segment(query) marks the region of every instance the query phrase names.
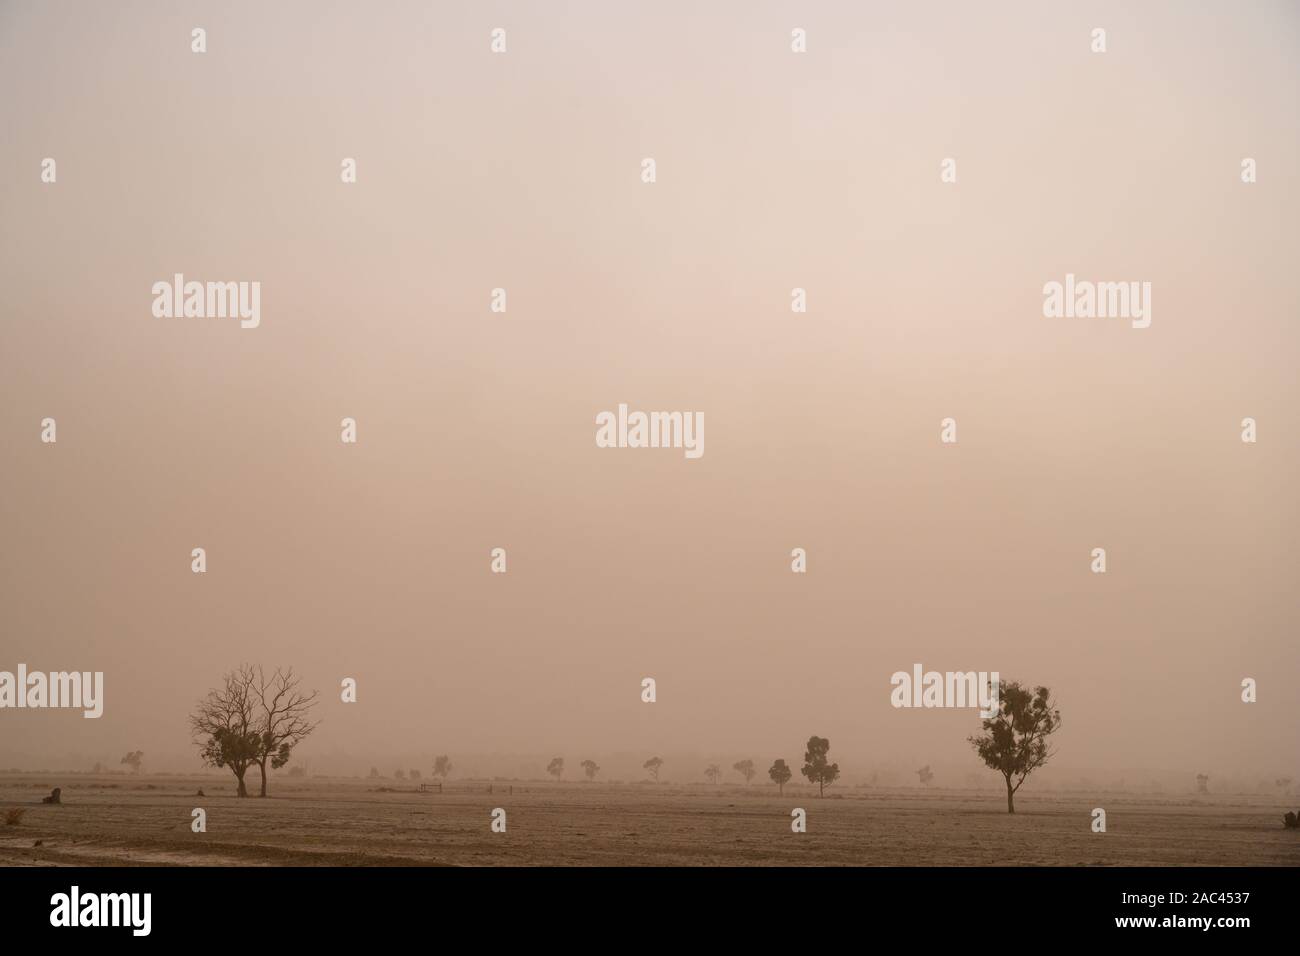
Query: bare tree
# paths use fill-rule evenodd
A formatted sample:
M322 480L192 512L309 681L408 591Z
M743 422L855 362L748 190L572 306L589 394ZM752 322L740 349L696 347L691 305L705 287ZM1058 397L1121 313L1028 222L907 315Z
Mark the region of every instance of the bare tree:
M718 764L710 764L705 771L705 775L713 784L717 784L722 772Z
M310 734L319 723L309 720L309 712L316 704L318 695L316 691L306 693L300 689L301 680L291 669L277 668L268 678L259 665L256 669L255 691L259 707L258 722L259 746L256 760L261 772L261 787L259 796L265 797L267 792L267 764L278 770L289 762L293 748Z
M733 769L744 777L747 786L757 773L753 760L747 759L738 762L733 765Z
M224 675L221 687L211 690L190 716L192 735L206 766L230 769L237 779L237 797L248 797L244 776L248 769L257 762L261 749L261 738L257 725L256 671L246 663Z

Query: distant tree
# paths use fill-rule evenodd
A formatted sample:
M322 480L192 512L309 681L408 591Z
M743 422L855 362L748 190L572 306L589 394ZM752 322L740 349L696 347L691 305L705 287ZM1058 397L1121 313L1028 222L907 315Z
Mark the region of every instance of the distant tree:
M783 787L792 777L792 770L786 763L784 759L778 758L769 770L769 776L773 782L777 783L779 788L779 794L783 795Z
M381 775L377 768L378 767L371 767L368 777L372 779L377 779L381 777Z
M129 752L121 759L120 764L124 764L129 766L133 773L139 773L141 769L144 753L137 750L138 751Z
M659 780L659 772L664 762L662 758L656 756L647 760L643 765L643 769L647 769L656 782Z
M824 795L824 786L833 783L839 776L838 763L828 763L829 739L814 736L809 739L804 759L805 763L801 770L802 774L819 787L819 797Z
M413 781L418 781L422 779L421 771L417 769L412 769L408 771L409 778Z
M1202 773L1196 776L1197 788L1197 793L1208 793L1208 785L1209 775Z
M747 759L738 762L733 765L733 770L742 775L748 785L757 772L753 760Z
M1275 785L1284 795L1289 794L1293 780L1290 776L1275 779Z
M258 725L258 703L256 691L256 672L249 665L242 665L224 675L221 687L211 690L190 716L192 734L204 764L217 768L229 768L236 778L238 798L248 797L244 775L259 759L262 743Z
M705 775L713 784L717 785L722 773L721 768L716 764L710 764L705 771Z
M934 777L934 775L929 765L927 765L916 772L919 778L920 783L924 786L928 786Z
M394 773L394 779L399 780L404 780L406 777L405 771L399 768Z
M983 733L967 738L986 765L1002 774L1006 785L1008 813L1014 813L1014 794L1030 774L1045 764L1053 753L1048 744L1048 738L1061 726L1061 716L1046 687L1037 687L1032 692L1015 681L1000 684L998 712L992 717L982 720Z
M432 773L434 776L444 780L448 777L452 769L452 764L449 757L445 755L436 756Z
M589 781L593 781L600 768L593 760L589 759L582 761L581 765Z
M313 732L318 723L309 720L309 712L316 704L318 695L316 691L306 692L301 689L301 679L295 675L292 668L284 669L278 668L268 677L258 665L254 686L258 706L257 723L259 746L256 759L261 773L260 797L267 796L267 766L278 770L289 762L293 748Z
M564 769L564 757L554 757L547 766L547 773L553 775L558 782L563 775Z
M288 776L292 778L301 778L306 777L306 770L304 766L299 765L289 768L288 772Z
M96 774L101 774L104 770L102 763L97 761L94 766L92 772Z

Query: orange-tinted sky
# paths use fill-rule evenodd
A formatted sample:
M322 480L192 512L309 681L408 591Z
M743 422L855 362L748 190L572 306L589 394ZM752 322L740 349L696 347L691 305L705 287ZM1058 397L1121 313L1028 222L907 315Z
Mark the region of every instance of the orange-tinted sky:
M893 710L888 676L911 667L988 670L1053 687L1064 712L1060 764L1268 774L1296 771L1297 685L1297 223L1300 219L1300 17L1294 4L737 3L0 3L0 666L105 671L106 716L0 710L0 766L114 758L132 748L192 767L185 713L226 668L243 660L292 664L327 697L308 754L544 753L681 752L798 759L809 734L828 736L847 774L890 759L969 764L973 713ZM593 416L618 405L705 413L707 452L597 449ZM261 281L262 323L152 317L150 286L179 272L192 279ZM1153 323L1042 317L1042 288L1065 277L1152 282ZM337 701L344 676L360 681L357 705ZM508 574L489 573L491 548L508 549ZM358 445L338 441L343 416L358 420ZM1239 702L1242 677L1259 680L1259 703ZM508 54L489 53L489 30L507 29ZM790 573L791 548L808 549L809 573ZM1089 573L1092 548L1108 549L1108 574ZM487 310L492 288L508 288L508 313ZM959 443L939 443L939 421L957 419ZM207 548L209 572L190 573L191 548ZM658 703L639 702L643 676L658 679ZM57 445L38 440L43 417L58 419ZM790 53L791 28L808 30L808 53ZM808 314L789 311L794 286L808 289ZM359 182L340 183L342 158L357 158ZM1257 159L1258 183L1240 183L1241 158ZM1238 440L1243 417L1259 421L1257 444ZM192 27L207 29L208 53L190 53ZM945 156L958 160L957 184L938 181ZM42 158L57 159L58 183L40 183ZM1092 28L1107 29L1107 53L1089 52ZM656 158L658 182L640 182L641 158Z

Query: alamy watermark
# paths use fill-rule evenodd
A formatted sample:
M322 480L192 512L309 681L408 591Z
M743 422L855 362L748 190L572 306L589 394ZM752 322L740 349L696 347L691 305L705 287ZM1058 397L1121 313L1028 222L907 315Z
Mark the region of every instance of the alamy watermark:
M597 427L595 441L598 448L684 448L686 459L698 459L704 454L704 416L702 412L629 412L627 404L619 403L617 412L605 411L598 413L595 420Z
M73 885L68 893L56 893L51 898L50 924L54 927L129 927L136 937L148 936L151 931L151 893L82 893L77 885Z
M992 718L998 713L1000 696L1000 672L948 672L924 671L921 663L915 663L911 673L900 671L893 674L890 682L893 689L890 696L892 706L896 708L922 707L927 708L954 708L979 707L981 718Z
M1145 329L1151 325L1151 283L1147 281L1113 281L1095 282L1076 279L1073 273L1067 273L1064 283L1051 281L1043 286L1043 316L1050 318L1129 318L1133 328Z
M16 672L0 671L0 708L61 708L82 709L84 718L91 719L102 717L104 701L102 672L28 672L26 664L19 663Z
M158 318L239 318L241 328L254 329L260 325L260 281L243 281L213 282L186 281L183 274L175 273L171 282L160 280L153 283L151 291L154 297L151 314Z

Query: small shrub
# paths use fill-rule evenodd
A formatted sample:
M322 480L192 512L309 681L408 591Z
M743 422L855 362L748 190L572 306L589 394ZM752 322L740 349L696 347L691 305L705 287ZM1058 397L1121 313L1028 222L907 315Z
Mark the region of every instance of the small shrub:
M18 807L8 809L5 813L4 820L6 826L18 826L26 812L26 808Z

